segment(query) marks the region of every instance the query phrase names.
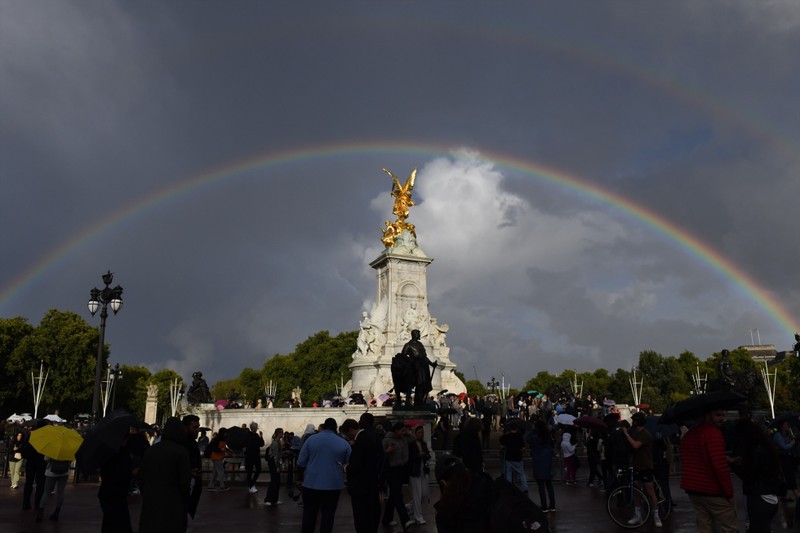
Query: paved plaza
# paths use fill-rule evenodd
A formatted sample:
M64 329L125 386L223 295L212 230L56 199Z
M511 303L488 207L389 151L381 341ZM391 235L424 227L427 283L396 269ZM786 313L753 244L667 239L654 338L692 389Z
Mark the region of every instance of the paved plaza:
M213 531L259 532L272 531L299 531L302 517L302 508L289 498L283 486L281 490L282 506L268 507L263 504L266 483L259 483L259 494L250 494L242 483L238 482L227 492L203 492L196 519L190 522L189 531L199 533ZM45 521L37 524L34 512L21 510L22 488L11 490L8 478L0 480L0 531L4 533L21 533L36 532L95 533L100 530L101 514L96 496L98 483L68 483L60 521L56 522ZM567 486L556 482L557 512L549 515L552 530L563 533L580 532L596 533L626 531L615 526L606 513L605 496L598 488L585 487L585 479L576 485ZM650 523L634 531L695 532L694 518L689 499L678 489L678 478L673 476L671 485L677 506L662 528L656 528ZM351 505L347 492L343 490L336 517L335 531L345 533L353 531ZM413 527L410 531L417 533L432 533L436 531L432 506L426 506L425 520L429 523ZM129 500L134 529L137 530L141 496L131 496ZM431 485L431 502L438 500L438 488ZM774 527L776 532L785 531L776 517ZM396 527L384 529L385 533L402 530ZM536 502L538 495L534 484L531 488ZM741 495L741 486L736 484L737 493ZM262 481L268 480L267 474L262 474ZM744 514L740 503L740 518ZM744 531L743 520L740 531Z

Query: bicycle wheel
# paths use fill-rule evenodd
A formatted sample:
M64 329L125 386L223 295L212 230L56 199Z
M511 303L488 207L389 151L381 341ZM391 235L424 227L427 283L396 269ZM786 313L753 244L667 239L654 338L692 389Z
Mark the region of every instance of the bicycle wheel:
M631 529L638 528L646 522L650 515L650 504L645 493L638 488L627 485L616 488L608 495L607 502L607 510L612 520L621 527ZM638 505L640 512L639 516L640 520L634 522L635 512Z
M671 512L671 502L665 496L658 482L654 481L654 488L658 505L658 511L660 519L664 521L668 518Z

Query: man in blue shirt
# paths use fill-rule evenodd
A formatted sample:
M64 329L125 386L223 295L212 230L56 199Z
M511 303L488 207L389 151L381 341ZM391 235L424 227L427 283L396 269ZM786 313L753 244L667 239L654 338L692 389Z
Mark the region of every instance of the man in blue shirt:
M320 533L332 533L334 518L341 490L345 487L343 466L349 463L351 451L350 444L337 434L337 423L332 417L324 421L322 431L309 437L302 447L296 465L302 470L301 479L304 505L301 533L313 533L316 528L317 514L321 512Z

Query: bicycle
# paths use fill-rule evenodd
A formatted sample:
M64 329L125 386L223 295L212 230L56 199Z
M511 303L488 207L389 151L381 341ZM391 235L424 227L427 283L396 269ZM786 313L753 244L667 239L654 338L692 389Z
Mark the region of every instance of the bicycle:
M618 470L617 479L620 485L608 493L607 502L607 510L612 520L622 528L635 529L645 524L651 519L651 505L650 500L643 488L637 487L633 467ZM659 484L654 479L653 486L655 491L658 507L657 511L661 520L665 522L671 511L670 501L665 497ZM637 502L640 509L642 520L631 524L630 520L634 515Z

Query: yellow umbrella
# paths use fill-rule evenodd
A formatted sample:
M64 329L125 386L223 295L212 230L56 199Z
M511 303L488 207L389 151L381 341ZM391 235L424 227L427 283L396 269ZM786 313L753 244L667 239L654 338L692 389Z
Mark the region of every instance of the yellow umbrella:
M63 461L71 461L75 460L75 454L83 441L82 436L75 430L62 426L47 425L31 432L29 439L30 444L41 454L56 460Z

